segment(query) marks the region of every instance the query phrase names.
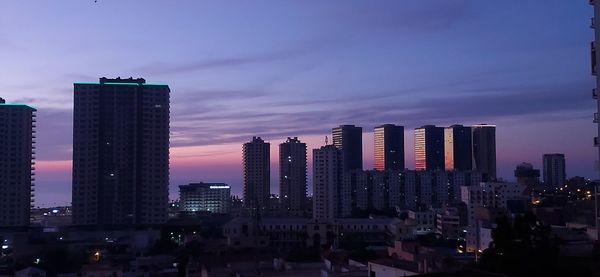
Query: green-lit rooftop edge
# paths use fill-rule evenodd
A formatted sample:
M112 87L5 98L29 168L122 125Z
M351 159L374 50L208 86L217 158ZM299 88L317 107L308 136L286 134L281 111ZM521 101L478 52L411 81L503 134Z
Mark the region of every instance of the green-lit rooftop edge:
M35 107L22 103L0 103L0 106L24 106L32 109L37 110Z
M75 82L74 85L125 85L144 86L168 86L167 84L151 83L122 83L108 82L104 83L94 82Z

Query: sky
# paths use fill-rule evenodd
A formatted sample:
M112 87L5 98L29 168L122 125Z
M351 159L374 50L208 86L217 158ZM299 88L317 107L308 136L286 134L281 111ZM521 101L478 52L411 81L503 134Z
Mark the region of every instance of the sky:
M421 0L387 1L218 1L98 0L26 1L0 0L0 96L11 102L25 102L38 108L37 133L36 206L68 205L71 196L73 81L96 81L100 77L144 77L148 82L169 84L171 89L171 173L170 198L177 199L178 185L200 181L229 183L235 195L242 192L241 144L258 135L271 143L271 193L278 193L278 145L288 137L297 136L308 144L310 174L313 149L322 146L332 127L342 124L353 124L363 127L364 168L373 167L373 127L386 123L405 125L406 166L414 169L413 128L427 124L440 125L489 123L497 125L497 155L499 176L512 181L514 167L525 160L540 169L543 153L565 153L567 161L567 175L594 178L598 150L591 145L596 130L592 121L595 106L590 94L594 83L590 71L589 44L594 34L589 27L592 9L585 0L574 1L552 0L504 1L459 0L447 1Z

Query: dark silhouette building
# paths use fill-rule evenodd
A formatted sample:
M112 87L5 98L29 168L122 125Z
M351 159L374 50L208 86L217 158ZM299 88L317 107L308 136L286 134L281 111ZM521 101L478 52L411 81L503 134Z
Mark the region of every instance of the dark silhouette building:
M342 151L333 145L327 145L313 150L313 218L318 219L330 219L343 217L343 202L349 199L343 195L350 194L350 191L346 191L341 187L342 183Z
M15 104L7 103L0 97L0 228L5 227L21 227L28 226L30 222L30 209L33 202L34 170L34 156L36 109L24 104Z
M444 162L444 127L437 127L433 125L426 125L419 128L416 128L414 133L415 139L415 170L444 170L445 167Z
M554 154L543 154L543 181L546 186L550 186L557 187L565 185L566 175L566 171L565 158L564 154L552 153Z
M383 171L384 170L402 170L405 168L404 145L404 127L391 124L385 124L374 129L374 165L375 169Z
M524 162L516 166L514 173L514 174L517 179L517 183L528 186L529 185L535 185L539 184L540 170L538 169L534 169L532 164Z
M496 125L481 124L472 126L473 142L473 160L474 162L473 169L478 171L484 174L484 179L491 180L495 180L497 176L496 173Z
M340 126L332 129L333 145L337 148L341 150L342 166L343 171L353 170L357 169L362 170L362 128L351 125L340 125Z
M248 142L243 145L244 188L244 203L245 207L251 210L253 215L258 211L264 213L269 210L270 188L270 144L264 141L259 137L253 137L252 141Z
M73 175L72 192L73 224L78 225L96 225L162 224L167 220L168 191L169 181L169 144L170 88L164 84L149 84L142 78L117 79L100 78L99 83L74 83Z
M306 211L307 207L306 199L307 195L307 149L306 144L301 142L297 137L292 138L287 138L287 141L279 145L280 192L280 204L283 211L294 214L300 214Z

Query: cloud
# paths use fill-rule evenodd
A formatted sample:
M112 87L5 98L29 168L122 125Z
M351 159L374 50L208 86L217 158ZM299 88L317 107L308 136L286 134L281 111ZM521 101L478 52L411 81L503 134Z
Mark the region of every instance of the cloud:
M202 145L241 142L254 135L258 135L268 138L329 133L331 128L340 124L359 124L367 130L383 123L404 124L408 129L425 124L440 124L490 122L503 118L523 117L532 120L546 120L550 118L561 120L583 117L591 112L592 104L584 93L574 94L573 91L586 91L586 83L565 83L561 84L536 87L491 87L469 88L464 91L448 89L445 94L434 96L425 96L409 101L405 101L406 96L400 91L396 93L387 92L371 97L357 97L287 101L276 101L250 104L246 107L199 114L192 110L181 110L173 112L171 128L174 134L172 143L179 146ZM412 95L413 91L407 90L408 95Z

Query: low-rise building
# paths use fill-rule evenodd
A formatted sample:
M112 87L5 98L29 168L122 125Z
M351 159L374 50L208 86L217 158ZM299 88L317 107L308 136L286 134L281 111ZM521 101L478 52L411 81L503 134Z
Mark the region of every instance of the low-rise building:
M379 260L368 261L368 276L385 277L397 277L418 275L418 264L411 262L395 259L377 259Z
M229 185L222 183L205 183L202 182L198 183L193 183L186 185L179 186L180 190L180 206L181 212L185 215L191 215L199 213L211 213L226 214L230 212L231 198L231 190Z

